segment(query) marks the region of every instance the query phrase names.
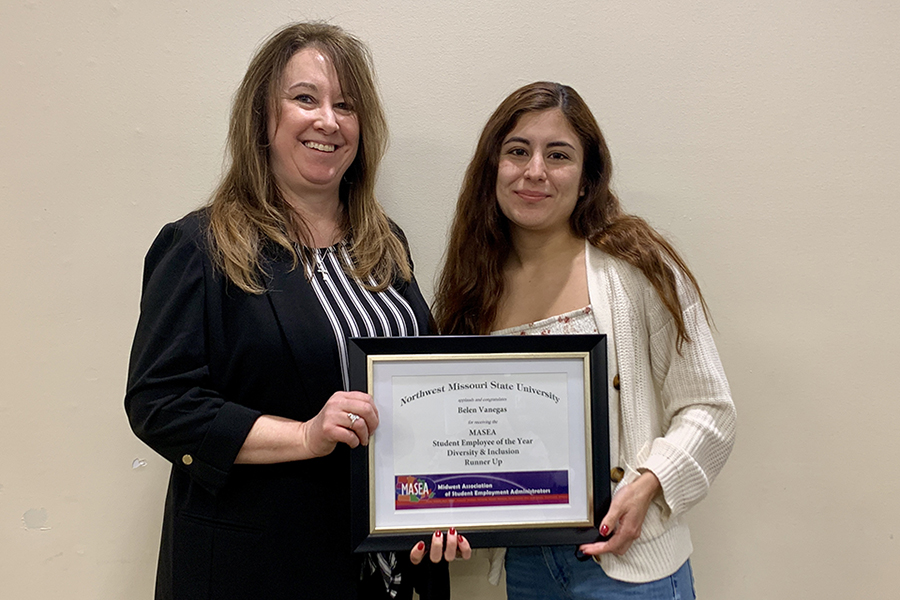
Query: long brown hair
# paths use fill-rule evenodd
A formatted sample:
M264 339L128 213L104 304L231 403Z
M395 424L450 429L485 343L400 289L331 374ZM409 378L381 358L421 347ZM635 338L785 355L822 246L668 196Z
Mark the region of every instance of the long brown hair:
M678 347L688 340L677 291L677 268L700 294L696 279L673 247L643 219L625 213L610 186L612 170L610 153L595 118L584 101L573 88L556 83L536 82L520 88L505 99L490 117L482 132L472 160L468 167L458 200L444 266L440 276L433 309L439 330L445 334L488 334L496 318L504 290L503 268L509 255L511 244L509 221L500 210L496 198L496 184L502 142L524 113L559 109L580 139L584 150L581 189L585 192L578 200L569 221L572 231L598 248L639 268L650 282L675 320L678 333Z
M375 83L370 53L363 43L337 26L323 23L295 23L282 28L261 45L252 60L234 98L228 135L229 166L209 204L211 245L218 265L232 282L247 293L264 293L262 249L273 243L291 254L296 268L299 260L293 246L294 242L311 244L306 224L284 199L276 184L269 162L268 118L271 112L281 110L274 100L288 61L300 50L313 46L331 59L342 89L356 112L360 127L360 140L357 155L342 179L339 192L345 215L344 231L350 233L354 263L345 267L372 290L386 289L396 275L409 281L411 272L403 244L391 230L390 222L374 195L376 173L387 144L387 128L385 116Z

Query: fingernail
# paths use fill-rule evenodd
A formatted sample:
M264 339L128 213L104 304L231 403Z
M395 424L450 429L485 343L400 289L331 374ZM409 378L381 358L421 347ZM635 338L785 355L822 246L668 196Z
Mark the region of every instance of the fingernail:
M434 537L440 538L442 534L443 533L439 530L437 530L434 535L436 536Z
M451 527L448 532L450 536L451 535L455 535L456 533L455 528Z
M424 550L425 546L425 543L421 541L416 545L416 549L420 551Z
M458 541L461 542L462 542L466 541L464 537L460 534L458 537Z
M600 527L600 533L603 537L604 536L608 535L609 531L609 527L605 524Z

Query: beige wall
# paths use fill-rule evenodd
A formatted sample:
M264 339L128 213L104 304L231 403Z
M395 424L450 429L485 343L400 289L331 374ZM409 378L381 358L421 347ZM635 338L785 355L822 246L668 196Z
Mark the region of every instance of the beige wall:
M409 234L423 287L429 296L458 184L482 123L501 98L522 83L545 78L573 84L587 100L605 129L617 167L615 183L627 207L669 234L697 272L717 321L720 348L739 408L739 444L709 497L691 513L698 593L705 599L890 598L900 590L898 335L900 188L900 7L889 1L648 2L417 1L382 7L363 1L173 2L5 0L0 7L0 392L0 598L149 599L168 465L130 434L121 404L130 339L136 322L142 257L158 229L204 201L220 170L229 99L255 46L267 33L288 20L325 17L358 33L373 49L392 128L392 146L379 182L382 201ZM458 598L503 598L483 581L483 561L454 569Z

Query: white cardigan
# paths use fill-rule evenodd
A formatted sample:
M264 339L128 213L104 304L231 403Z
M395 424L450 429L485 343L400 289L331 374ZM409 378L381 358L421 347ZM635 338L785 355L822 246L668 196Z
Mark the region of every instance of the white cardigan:
M707 494L710 484L722 468L732 449L735 435L735 406L697 291L679 277L678 290L686 331L691 341L683 344L680 355L676 348L677 329L675 321L642 271L587 244L586 262L589 296L598 331L607 335L611 466L623 468L625 476L614 488L613 494L648 470L657 476L664 492L653 501L644 520L641 534L623 557L605 553L598 560L607 575L618 580L637 583L653 581L673 574L689 557L693 549L688 529L683 514ZM490 580L499 583L499 554L493 559ZM620 385L617 391L612 382L618 373Z
M735 434L735 406L697 291L680 276L678 292L689 343L684 343L680 353L676 350L677 324L642 271L587 244L586 257L589 295L599 332L608 334L608 353L611 456L626 473L613 492L636 479L643 471L650 470L659 478L663 493L650 506L639 537L624 556L605 554L598 560L607 574L614 579L632 582L648 582L672 575L692 553L690 533L681 516L707 494L710 484L722 468L733 446ZM621 389L615 390L611 381L618 372Z

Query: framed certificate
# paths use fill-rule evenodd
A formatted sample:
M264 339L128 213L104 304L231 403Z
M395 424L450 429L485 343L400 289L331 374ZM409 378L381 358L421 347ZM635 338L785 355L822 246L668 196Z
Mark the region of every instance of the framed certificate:
M438 529L458 528L474 547L573 544L597 541L599 525L610 504L606 337L602 335L568 335L560 336L455 336L392 338L353 338L349 342L351 388L372 394L381 420L368 446L352 450L352 541L354 551L406 550Z

